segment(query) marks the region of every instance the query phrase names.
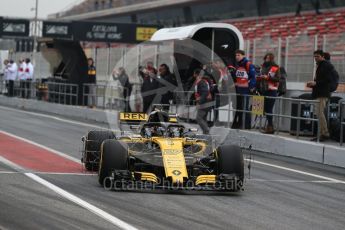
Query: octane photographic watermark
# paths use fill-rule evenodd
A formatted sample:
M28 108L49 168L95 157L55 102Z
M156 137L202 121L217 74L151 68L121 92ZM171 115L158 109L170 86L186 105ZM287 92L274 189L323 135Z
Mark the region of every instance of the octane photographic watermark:
M220 182L221 181L212 182L208 183L208 182L201 184L197 184L192 180L188 180L184 183L177 184L170 181L164 178L160 179L159 177L157 183L149 181L130 180L116 179L112 177L105 177L103 185L106 190L123 191L142 191L159 190L182 191L237 191L243 187L243 181L235 178L232 180L228 180Z

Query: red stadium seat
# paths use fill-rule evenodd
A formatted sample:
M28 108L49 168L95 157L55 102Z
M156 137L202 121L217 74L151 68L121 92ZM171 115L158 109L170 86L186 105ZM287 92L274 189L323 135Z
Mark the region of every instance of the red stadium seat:
M259 37L269 36L273 39L280 37L296 36L305 33L311 36L318 34L322 35L325 34L337 34L345 32L345 8L341 8L337 11L323 11L322 15L317 15L313 12L302 13L303 16L297 17L293 14L281 16L274 16L261 18L237 20L232 22L232 20L226 20L225 22L234 24L242 32L245 39L261 38Z

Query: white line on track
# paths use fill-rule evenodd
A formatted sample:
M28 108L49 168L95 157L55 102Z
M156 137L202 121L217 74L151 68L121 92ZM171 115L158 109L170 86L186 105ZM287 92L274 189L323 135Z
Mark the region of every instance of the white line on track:
M89 173L68 173L50 172L34 172L35 174L40 175L58 175L75 176L98 176L98 174L94 173L93 174ZM0 171L0 174L21 174L31 172L30 170L22 170L22 172L14 171ZM0 162L4 162L4 160L0 158Z
M338 183L342 184L344 182L339 182L324 180L288 180L290 179L282 180L274 180L258 179L247 179L248 181L259 182L274 182L291 183L323 183L338 184Z
M7 171L0 171L0 174L19 174L19 172ZM1 229L1 228L0 227L0 229Z
M12 111L19 112L32 115L35 116L43 117L57 120L62 122L74 124L82 126L84 126L99 129L104 129L108 130L109 129L101 126L95 125L94 125L87 123L65 119L58 117L50 115L37 113L33 112L24 111L19 109L4 107L5 106L0 106L1 109Z
M330 181L332 182L341 183L345 184L345 181L340 180L315 174L303 171L290 168L281 166L268 163L260 161L254 160L251 161L254 163L259 164L267 166L284 170L292 172L309 176L317 178L324 180ZM250 160L246 159L244 159L248 161Z
M35 172L35 174L50 175L69 175L74 176L72 175L81 176L98 176L98 174L96 173L86 173L88 172L82 173L67 173L51 172Z
M68 200L84 208L105 220L109 222L122 229L129 230L136 230L137 228L104 211L89 203L72 194L53 184L36 175L32 173L24 173L24 175L44 186L48 188ZM0 162L1 162L12 168L20 173L24 171L25 169L18 165L0 156Z
M67 199L80 206L86 209L104 219L118 227L122 229L131 230L133 230L138 229L133 226L106 212L87 202L68 192L47 181L36 175L31 173L25 173L26 176L46 187L52 190L56 193Z
M0 130L0 133L2 133L4 134L20 140L36 146L44 149L65 158L77 163L81 164L81 160L71 156L65 153L63 153L59 151L55 150L45 146L29 140L7 132L2 130Z

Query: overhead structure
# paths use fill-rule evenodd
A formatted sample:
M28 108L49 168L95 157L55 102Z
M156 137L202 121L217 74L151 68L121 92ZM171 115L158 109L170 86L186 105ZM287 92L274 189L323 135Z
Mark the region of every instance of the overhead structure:
M224 23L202 23L183 27L169 28L163 28L154 33L150 40L151 42L158 43L173 43L174 58L178 67L181 80L186 82L196 68L200 68L202 64L207 64L216 60L220 59L227 65L235 63L235 49L244 49L244 42L242 34L235 26ZM185 49L189 49L187 56L185 51Z

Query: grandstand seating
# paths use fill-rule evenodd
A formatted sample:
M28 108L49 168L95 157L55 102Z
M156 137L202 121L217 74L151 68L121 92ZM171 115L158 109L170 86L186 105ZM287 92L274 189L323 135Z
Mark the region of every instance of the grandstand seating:
M321 35L326 34L337 34L345 32L345 9L341 9L336 11L327 11L317 16L314 12L305 12L300 16L296 16L292 14L288 15L277 15L268 17L264 17L236 20L226 20L225 22L233 24L243 33L244 39L249 39L258 38L269 35L273 39L282 38L290 36L292 37L297 35L306 34L310 36L317 34Z

